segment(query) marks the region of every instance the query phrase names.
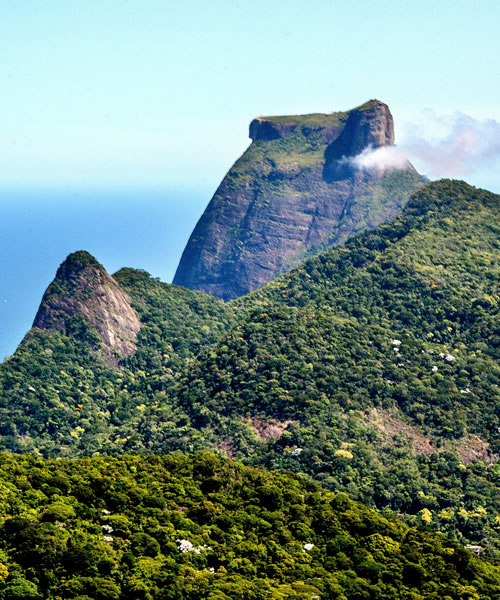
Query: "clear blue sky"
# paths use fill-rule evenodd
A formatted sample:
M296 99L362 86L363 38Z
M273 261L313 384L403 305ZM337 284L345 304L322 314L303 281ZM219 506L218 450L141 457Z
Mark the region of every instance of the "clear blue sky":
M227 169L248 145L248 122L257 115L326 112L348 109L376 97L388 103L396 120L396 137L402 142L410 130L421 136L446 135L446 121L456 110L472 118L484 133L486 118L500 122L500 35L500 3L496 0L375 0L371 1L219 0L19 0L1 3L0 34L0 204L5 217L0 228L0 357L12 348L29 325L44 288L67 252L86 247L111 271L125 264L144 268L169 281L189 232ZM482 163L475 161L461 178L500 193L500 170L494 154ZM410 156L418 167L420 158Z

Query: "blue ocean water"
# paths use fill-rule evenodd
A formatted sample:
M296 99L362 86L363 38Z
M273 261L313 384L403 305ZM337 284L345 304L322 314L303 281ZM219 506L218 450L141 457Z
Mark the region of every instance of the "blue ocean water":
M59 265L69 253L81 249L89 251L111 274L124 266L144 269L164 281L171 282L183 249L192 230L214 190L206 189L165 189L161 190L79 189L61 187L57 189L0 189L0 360L13 352L31 325L44 291L54 276Z

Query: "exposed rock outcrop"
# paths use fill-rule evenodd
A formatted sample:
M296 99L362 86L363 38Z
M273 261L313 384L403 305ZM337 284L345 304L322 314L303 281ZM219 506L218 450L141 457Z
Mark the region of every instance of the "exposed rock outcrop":
M53 281L46 290L32 326L44 329L55 329L67 335L74 334L75 317L80 317L97 332L101 340L106 361L111 364L116 364L120 358L132 354L136 351L135 341L140 328L140 323L127 295L97 260L84 250L70 254L60 266Z
M325 149L325 162L323 174L325 180L330 183L336 180L353 175L353 168L347 159L357 156L364 150L370 147L374 149L394 144L394 129L393 118L387 105L377 101L372 101L350 112L341 134Z
M278 117L259 117L250 123L251 145L225 177L195 228L184 251L174 279L175 284L204 291L227 300L246 294L300 263L309 255L341 242L363 230L372 228L392 218L406 203L411 193L421 185L423 180L410 164L405 169L384 171L360 169L351 165L348 159L368 148L394 144L394 127L389 107L376 99L348 112Z
M358 108L350 111L343 130L336 140L327 148L325 155L326 161L355 156L369 146L374 148L394 144L394 129L393 118L387 105L377 101L372 101Z

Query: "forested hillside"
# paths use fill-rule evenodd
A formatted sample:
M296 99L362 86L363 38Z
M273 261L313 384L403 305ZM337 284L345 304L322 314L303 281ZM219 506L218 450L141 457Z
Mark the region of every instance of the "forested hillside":
M444 181L429 185L414 195L401 217L309 261L300 268L236 303L238 322L224 339L201 353L174 392L198 429L213 431L214 444L238 456L249 456L252 462L308 473L333 489L343 489L364 502L412 515L412 520L431 523L452 535L462 534L498 551L498 472L497 467L499 414L498 315L499 197L459 182Z
M305 599L324 598L343 600L378 599L494 600L500 593L500 571L444 537L411 528L352 501L344 494L335 494L291 476L247 467L207 453L193 456L96 458L90 459L45 461L32 457L0 455L0 595L1 599L130 600L166 600Z
M189 420L167 394L168 387L183 369L187 360L194 357L202 346L214 342L231 320L232 309L209 295L162 283L145 272L123 268L114 278L129 294L141 322L135 354L124 361L120 368L112 368L106 361L101 338L95 328L78 315L67 320L66 336L55 328L42 329L32 328L14 355L0 366L0 420L1 448L16 452L37 452L46 456L92 454L96 452L115 453L123 451L147 407L166 403L172 410L172 427L180 434L179 422Z
M250 295L226 304L209 296L162 283L139 271L124 269L113 278L128 295L142 325L136 341L137 351L114 368L99 359L101 342L97 331L83 319L75 319L72 331L32 330L16 353L0 367L0 428L2 448L16 452L37 452L50 457L130 452L141 453L211 449L247 462L302 473L334 491L345 491L353 498L400 515L404 520L443 531L462 544L480 544L484 556L498 556L500 521L497 465L499 416L498 317L499 196L456 181L441 181L421 188L396 220L313 258L295 270Z

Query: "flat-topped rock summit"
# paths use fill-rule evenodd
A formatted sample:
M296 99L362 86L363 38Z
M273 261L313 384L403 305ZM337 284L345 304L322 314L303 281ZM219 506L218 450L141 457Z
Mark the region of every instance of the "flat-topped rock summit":
M343 113L322 114L324 113L314 113L316 114L272 117L259 116L250 123L249 132L249 136L252 141L280 139L293 135L299 129L303 135L308 136L312 134L318 134L327 142L332 141L338 136L339 128L342 129L341 119Z
M350 160L365 150L394 144L394 126L389 107L379 100L372 100L354 109L344 112L256 118L250 124L251 145L228 172L195 228L184 251L174 279L175 284L204 291L226 300L242 296L301 263L307 256L344 241L357 233L389 220L405 205L411 193L422 184L423 179L409 163L405 168L367 169L358 167Z

